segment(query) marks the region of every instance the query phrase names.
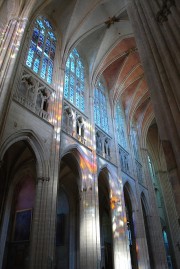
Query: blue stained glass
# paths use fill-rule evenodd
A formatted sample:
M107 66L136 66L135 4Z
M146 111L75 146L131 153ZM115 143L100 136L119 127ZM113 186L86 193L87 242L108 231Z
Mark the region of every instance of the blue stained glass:
M41 74L40 74L43 79L45 79L46 75L47 67L48 63L48 59L44 57L43 60L42 65Z
M39 35L39 30L36 28L34 28L32 39L33 42L36 43L37 43Z
M50 23L47 19L42 17L38 17L36 20L35 26L33 30L32 37L29 48L26 60L26 65L31 68L36 73L40 75L42 79L45 79L49 84L52 83L53 71L53 61L55 57L56 41L55 35L52 31L52 27ZM42 65L41 70L40 69L40 65L41 67Z
M43 22L39 19L36 20L40 28L45 30L45 28Z
M74 72L75 72L75 65L73 60L71 60L71 71Z
M36 51L36 52L39 57L41 58L42 54L42 49L41 51L38 47Z
M49 56L50 48L51 43L49 39L46 39L45 50L44 52L48 55L46 56Z
M74 88L70 86L70 102L75 103L73 102L74 100Z
M51 45L50 54L51 61L52 60L54 60L55 56L55 49L54 45Z
M84 71L82 72L81 70L81 80L84 81Z
M76 107L78 107L79 109L80 105L80 96L79 92L76 92Z
M116 127L118 142L122 147L127 148L127 140L126 125L124 112L121 104L119 103L116 105L116 109L115 118L117 129Z
M74 76L72 74L70 77L70 84L73 88L74 84Z
M36 57L35 61L34 59L33 71L36 73L38 73L39 69L40 61L39 57Z
M39 48L41 48L42 50L44 43L44 35L41 33L40 32L38 43Z
M80 70L77 66L76 71L76 76L79 77L80 77Z
M53 32L48 32L49 35L52 40L56 41L55 34L54 36Z
M49 63L47 75L47 81L50 85L52 81L53 69L53 64L50 60Z
M68 68L69 70L70 66L70 59L69 56L66 62L66 68Z
M68 98L69 86L69 77L66 73L65 75L65 80L64 93L65 98Z
M84 111L84 107L85 109L84 104L84 96L81 95L80 98L80 107L81 111Z
M95 104L94 106L94 119L96 124L97 121L96 117L97 115L97 110Z
M47 27L51 29L52 29L52 27L49 21L45 18L44 17L44 21Z
M84 111L84 68L78 53L76 49L72 49L74 50L70 53L68 58L66 62L65 78L64 89L64 97L66 98L82 111ZM81 79L81 75L83 79L82 81ZM67 78L68 76L69 80Z
M34 43L32 41L29 49L27 58L26 63L26 64L28 67L32 67L32 64L34 56L36 49L36 47Z
M95 111L94 109L95 116L94 114L95 122L95 123L105 131L108 132L108 124L107 111L106 102L106 98L104 94L104 89L103 85L99 82L97 84L97 88L95 89L94 96L95 97L94 101Z

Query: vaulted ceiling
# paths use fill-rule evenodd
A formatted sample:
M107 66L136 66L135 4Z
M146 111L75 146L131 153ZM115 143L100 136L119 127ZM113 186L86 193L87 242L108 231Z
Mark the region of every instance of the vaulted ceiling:
M126 1L120 0L78 0L45 0L36 10L37 14L43 13L51 19L55 26L61 46L61 54L62 64L64 64L72 48L76 47L84 59L86 60L91 86L94 86L97 80L102 76L106 83L109 92L110 104L113 107L120 97L122 102L128 122L135 121L140 130L141 130L148 120L153 118L153 112L149 92L134 35L134 33L126 8Z

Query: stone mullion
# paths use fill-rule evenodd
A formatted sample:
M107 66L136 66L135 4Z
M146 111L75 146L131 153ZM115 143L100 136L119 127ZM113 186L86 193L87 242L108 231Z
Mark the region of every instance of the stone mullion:
M128 9L132 23L134 27L136 38L141 55L141 61L142 61L147 78L151 95L152 102L154 106L155 113L158 125L161 132L160 134L162 138L168 139L167 136L168 135L166 126L170 126L168 130L170 137L174 146L174 150L177 156L180 149L179 141L175 124L171 113L169 110L169 105L175 97L168 103L167 96L164 90L166 90L162 84L162 79L159 74L162 74L164 78L164 69L162 66L155 42L155 41L151 33L147 22L146 17L140 5L135 5L131 2ZM174 106L171 105L171 109L175 109L174 114L178 114L177 109L176 101L174 99ZM169 90L168 94L172 95L172 91ZM158 84L160 89L157 90ZM146 62L148 58L148 63ZM166 80L167 83L167 77Z
M166 212L168 220L168 223L172 240L172 243L176 261L178 269L180 266L180 258L179 251L177 247L177 243L180 242L180 238L179 233L180 235L180 229L178 224L178 220L175 202L173 198L173 194L171 185L168 179L168 177L167 172L159 171L156 174L158 177L160 183L163 196L163 200L165 205Z

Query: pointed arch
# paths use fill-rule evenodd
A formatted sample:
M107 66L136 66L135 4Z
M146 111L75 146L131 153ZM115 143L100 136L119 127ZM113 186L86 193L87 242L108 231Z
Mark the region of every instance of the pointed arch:
M40 178L45 178L49 177L48 171L49 169L49 165L46 160L47 160L45 151L39 139L33 131L27 129L22 131L22 130L15 133L11 135L5 140L0 148L0 161L3 161L3 158L6 151L15 143L21 141L25 141L29 144L33 151L36 157L37 161L37 177Z
M127 192L131 201L132 206L132 210L134 211L138 209L138 206L136 197L133 191L133 189L129 182L127 180L124 184L123 189L125 189Z

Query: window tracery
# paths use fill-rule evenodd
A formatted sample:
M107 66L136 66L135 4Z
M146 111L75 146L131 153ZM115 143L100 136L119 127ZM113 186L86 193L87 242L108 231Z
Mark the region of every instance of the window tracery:
M49 21L45 18L41 16L35 20L31 41L30 42L25 64L49 84L51 84L52 83L53 71L54 62L56 46L56 38L52 27Z
M131 138L134 154L134 155L137 161L138 159L138 162L140 158L139 153L139 147L138 136L137 131L133 126L131 129Z
M107 102L105 94L105 88L103 84L99 81L95 89L94 98L94 116L95 124L97 124L103 130L107 133L108 133L109 129L108 124L107 107Z
M127 140L126 125L124 112L122 108L122 106L119 101L116 106L115 114L115 118L117 134L117 138L118 142L123 148L127 149Z
M64 97L77 107L77 108L83 112L84 112L85 106L84 97L85 77L84 70L84 66L82 61L77 50L73 49L68 58L66 64L65 74L64 91Z

